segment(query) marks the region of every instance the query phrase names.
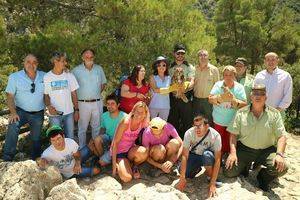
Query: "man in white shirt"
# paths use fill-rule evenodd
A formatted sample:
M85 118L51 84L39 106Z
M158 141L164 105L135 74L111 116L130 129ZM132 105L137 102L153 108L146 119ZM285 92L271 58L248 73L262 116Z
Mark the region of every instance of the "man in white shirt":
M267 97L266 104L279 110L283 115L285 110L289 107L292 101L292 92L293 88L292 79L289 73L283 70L278 68L279 59L277 54L273 52L270 52L265 55L265 59L264 61L266 68L257 74L254 81L255 84L264 84L266 87L266 92Z
M78 132L79 144L82 148L86 143L86 133L89 123L91 126L93 140L99 134L101 117L103 110L103 102L101 97L101 93L104 89L106 85L107 80L102 67L94 63L95 52L91 49L84 49L82 52L82 57L83 63L74 68L72 71L78 82L80 87L77 91L80 118L78 122Z
M37 163L40 168L45 169L49 165L53 165L58 168L61 174L66 178L79 177L83 177L92 176L100 173L100 169L95 167L82 167L81 163L86 161L92 154L91 150L86 146L79 150L78 144L72 139L64 137L64 133L62 128L58 126L54 125L47 130L46 135L50 139L51 144L43 153L41 157L37 159Z
M44 92L45 104L49 112L49 116L50 124L53 125L63 126L67 138L74 138L74 120L78 121L79 117L79 113L77 97L76 91L79 87L75 77L72 73L66 72L65 67L67 63L65 53L55 52L52 57L51 61L54 66L53 69L44 76L44 82L45 88Z

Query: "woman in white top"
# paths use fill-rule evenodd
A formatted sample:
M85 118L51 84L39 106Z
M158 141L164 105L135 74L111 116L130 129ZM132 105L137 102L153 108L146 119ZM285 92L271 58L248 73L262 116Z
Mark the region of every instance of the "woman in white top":
M153 75L150 76L150 84L151 90L153 94L151 101L149 105L151 119L157 117L159 117L167 121L169 113L170 107L170 103L169 94L160 94L160 88L168 88L171 84L171 77L169 76L168 67L168 63L167 58L164 57L159 55L153 64Z

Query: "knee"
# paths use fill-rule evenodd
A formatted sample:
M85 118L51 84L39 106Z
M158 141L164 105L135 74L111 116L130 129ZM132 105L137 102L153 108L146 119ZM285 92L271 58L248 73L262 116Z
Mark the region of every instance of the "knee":
M146 148L142 146L141 146L137 149L136 154L135 156L138 161L144 161L146 160L148 156L148 152Z
M8 133L6 134L18 134L18 133L20 129L19 122L15 122L8 125Z
M179 149L181 144L180 143L177 139L171 139L166 145L166 149L168 154L173 154L177 152L178 152Z
M100 173L100 169L98 168L93 168L93 174L94 176Z
M163 161L165 159L166 151L165 147L164 146L160 144L161 145L156 145L151 148L149 155L153 160L158 161Z
M207 166L213 166L215 162L214 153L210 151L205 151L203 152L204 160L204 165Z

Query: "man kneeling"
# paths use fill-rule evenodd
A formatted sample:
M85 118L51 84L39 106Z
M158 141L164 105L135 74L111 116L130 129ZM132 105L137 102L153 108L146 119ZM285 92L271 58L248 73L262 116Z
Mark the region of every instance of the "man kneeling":
M91 176L101 173L99 168L86 167L82 167L81 163L86 161L91 155L90 149L86 146L79 150L78 151L79 145L72 139L64 137L64 133L62 128L58 126L54 125L47 130L46 135L50 139L51 145L42 154L41 158L37 159L37 163L40 168L45 169L47 165L53 165L58 168L61 174L66 178L79 177L84 177Z
M193 122L194 126L188 130L186 132L184 136L183 149L181 165L180 170L180 179L176 187L177 189L182 190L186 187L186 178L194 178L196 174L200 172L203 165L206 170L207 179L211 182L209 183L208 196L210 197L215 196L216 192L216 184L220 185L221 184L217 179L220 167L221 157L221 138L218 132L214 128L209 127L208 120L204 117L200 115L195 115Z
M143 146L147 148L149 155L147 161L150 164L160 169L166 173L170 172L172 167L181 155L183 146L182 141L177 132L175 128L169 123L158 117L151 119L149 126L146 129L143 134L142 141Z

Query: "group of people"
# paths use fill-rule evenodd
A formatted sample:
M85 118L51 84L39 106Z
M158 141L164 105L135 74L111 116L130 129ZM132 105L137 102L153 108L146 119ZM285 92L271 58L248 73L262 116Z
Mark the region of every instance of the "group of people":
M101 172L100 167L112 164L112 173L119 176L124 183L140 177L139 164L146 162L165 173L170 173L179 162L180 179L176 187L182 191L186 185L186 178L193 178L204 166L209 186L208 194L213 197L216 193L216 187L222 183L217 179L222 162L224 176L232 177L240 175L247 176L251 167L266 166L260 170L257 178L260 188L267 191L272 180L286 172L287 168L284 158L286 142L286 133L284 125L284 112L292 102L292 80L290 74L278 67L279 59L277 53L271 52L265 55L265 62L266 69L258 73L255 77L246 73L248 64L246 58L237 58L234 66L228 65L223 68L221 81L219 69L210 63L208 51L202 48L198 53L199 58L197 66L193 66L185 60L186 49L184 45L176 44L173 52L175 60L171 64L165 56L158 56L152 66L152 74L147 82L145 77L146 69L143 65L136 65L129 76L121 82L119 94L112 93L103 101L100 93L105 89L107 81L102 67L94 63L95 52L91 49L84 49L81 54L83 62L71 71L66 68L66 53L55 52L51 58L52 70L46 74L37 70L38 60L32 53L24 58L24 69L10 75L6 89L8 106L10 111L9 124L4 146L3 157L4 161L12 161L16 152L18 136L21 127L28 122L30 126L30 135L32 139L32 159L36 159L39 166L43 168L50 164L55 165L66 178L92 176ZM50 127L46 133L51 145L41 154L40 136L44 118L45 107L49 117ZM78 123L78 145L74 139L74 121ZM87 142L86 131L90 124L93 139ZM92 156L96 158L93 165L81 165ZM107 112L103 113L103 104L107 106ZM179 76L183 83L177 81L175 76Z

